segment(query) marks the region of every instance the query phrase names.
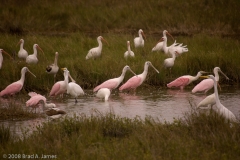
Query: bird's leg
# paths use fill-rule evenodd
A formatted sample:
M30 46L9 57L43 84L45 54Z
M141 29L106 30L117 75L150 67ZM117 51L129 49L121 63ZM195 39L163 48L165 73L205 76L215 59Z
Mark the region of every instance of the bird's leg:
M75 100L75 104L78 102L76 97Z

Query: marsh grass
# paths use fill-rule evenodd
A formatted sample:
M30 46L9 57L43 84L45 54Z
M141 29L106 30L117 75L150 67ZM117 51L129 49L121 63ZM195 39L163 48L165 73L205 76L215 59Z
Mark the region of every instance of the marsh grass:
M21 140L13 142L11 138L6 143L5 147L0 151L3 153L13 153L17 152L21 154L52 154L61 159L137 159L238 159L240 146L240 128L238 124L230 124L224 121L223 117L219 116L213 112L208 115L193 111L192 113L187 113L183 119L176 119L174 123L162 123L149 117L142 119L136 117L132 119L119 117L111 113L94 115L90 116L81 115L73 117L67 117L61 120L44 123L41 127L40 125L35 132Z
M35 111L30 109L26 108L27 107L21 104L25 104L24 102L19 99L17 99L6 103L2 102L0 102L1 105L0 110L0 120L12 120L16 121L23 120L31 119L39 117L40 117L44 116L38 113L35 113Z

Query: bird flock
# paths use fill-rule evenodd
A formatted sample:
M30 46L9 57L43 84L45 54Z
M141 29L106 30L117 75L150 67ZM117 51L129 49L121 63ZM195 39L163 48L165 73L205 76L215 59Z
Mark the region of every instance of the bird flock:
M233 113L221 104L218 93L219 79L219 73L223 74L228 79L229 79L221 70L219 67L215 67L213 71L215 77L211 75L207 76L203 76L203 74L209 73L204 71L199 71L196 76L186 75L180 77L167 84L167 88L180 88L181 91L188 85L194 81L198 80L200 77L207 78L202 81L192 89L192 93L202 92L205 94L212 88L214 88L214 93L208 96L197 105L197 108L211 108L215 103L217 107L217 113L224 116L228 120L236 122L237 120ZM144 65L144 69L142 73L137 75L128 65L123 67L122 74L118 77L107 80L94 88L93 93L97 92L95 96L105 100L103 101L108 101L111 91L118 88L120 92L127 90L136 93L136 89L144 82L147 76L149 67L152 67L158 74L159 72L150 61L146 61ZM58 60L59 53L56 51L54 62L46 67L46 73L54 75L54 83L49 94L49 97L54 97L58 96L63 97L64 93L69 94L75 99L75 103L78 103L77 98L85 94L81 86L77 84L70 74L67 68L61 68L63 72L64 78L62 81L55 82L56 75L59 71ZM152 49L152 52L162 52L170 57L165 59L163 63L163 67L168 68L171 75L171 70L177 57L188 51L187 45L180 44L175 41L171 46L167 46L167 35L171 37L174 40L173 36L166 30L163 31L163 36ZM46 114L47 115L53 118L66 113L66 112L57 108L55 104L51 103L47 103L46 97L34 92L27 93L31 97L26 103L27 107L37 108L41 104ZM25 75L27 72L36 77L27 67L22 67L20 80L12 83L0 92L0 97L10 96L20 92L23 87L25 79ZM38 62L37 54L39 49L44 55L43 51L38 44L33 44L33 54L29 55L27 51L24 48L24 40L21 38L17 45L20 45L20 49L18 53L18 58L26 61L26 64L37 64ZM86 60L92 59L96 59L101 56L103 46L102 42L109 43L101 36L97 37L98 46L89 50L86 56ZM138 36L133 40L135 48L144 47L144 41L146 37L142 29L138 30ZM135 58L135 53L131 50L130 41L127 41L127 51L123 55L124 58ZM132 77L119 87L124 78L127 71L130 71L134 76ZM3 59L2 52L12 58L7 52L0 48L0 68L1 70ZM71 82L68 81L70 77Z

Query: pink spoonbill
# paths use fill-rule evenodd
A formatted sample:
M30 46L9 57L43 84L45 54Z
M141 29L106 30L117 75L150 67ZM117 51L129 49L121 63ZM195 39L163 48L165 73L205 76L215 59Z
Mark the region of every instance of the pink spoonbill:
M28 52L23 48L24 44L24 40L22 39L21 38L17 45L21 44L20 45L20 49L18 53L18 57L21 59L26 59L28 56Z
M64 70L64 79L63 81L59 81L57 82L53 85L51 90L49 96L54 96L61 95L62 98L63 96L63 94L67 91L68 77L68 71L66 70Z
M93 48L89 50L87 55L86 56L86 60L90 59L91 58L95 59L96 58L100 57L101 56L102 48L103 44L102 46L102 41L105 41L108 45L108 43L102 36L98 36L100 37L97 37L98 45L98 47Z
M42 49L40 48L38 44L34 44L33 47L33 49L34 53L30 55L29 54L26 58L26 63L31 64L37 64L38 62L37 53L37 49L41 50L43 53L44 53Z
M7 52L2 49L0 49L0 70L2 67L3 58L2 53L6 54L12 59L13 59Z
M122 72L121 76L117 78L110 79L104 82L96 87L95 87L93 91L95 92L102 88L107 88L111 90L117 88L121 82L122 82L125 76L126 71L130 70L128 71L130 71L135 75L136 75L127 64L123 69Z
M17 81L9 85L3 90L0 92L0 96L9 95L13 95L19 92L22 88L24 84L25 79L25 75L27 71L28 72L31 74L35 77L36 77L27 67L23 67L21 71L21 76L20 80Z
M134 57L135 55L133 51L131 49L130 45L130 41L127 41L127 49L128 49L124 54L124 58L128 59L126 58L130 57Z
M214 83L215 82L211 79L205 79L203 80L193 88L192 93L200 92L204 92L206 94L212 87L213 89ZM218 75L219 71L222 75L224 75L227 80L229 80L229 78L223 73L219 67L215 67L213 70L217 83L219 86L220 88L219 81L219 73Z
M145 80L148 72L148 67L150 66L158 73L160 72L154 67L150 61L146 61L144 66L144 70L143 73L138 75L131 78L118 89L121 91L125 90L129 90L133 89L135 93L136 88L142 84Z
M134 38L134 44L135 48L144 47L144 37L146 39L145 35L142 29L139 29L138 33L139 37Z
M194 81L195 81L201 76L203 76L201 75L208 72L203 71L199 71L196 76L186 75L182 76L167 84L168 89L169 88L176 87L180 87L181 90L183 90L185 86L186 86L193 82Z

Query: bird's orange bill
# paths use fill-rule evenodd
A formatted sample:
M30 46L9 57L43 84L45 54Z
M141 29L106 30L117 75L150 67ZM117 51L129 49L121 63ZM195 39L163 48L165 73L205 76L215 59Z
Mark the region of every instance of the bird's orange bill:
M151 67L153 67L156 72L159 73L159 71L151 64L150 63Z
M21 43L21 39L17 44L16 46L17 46Z
M6 52L6 51L2 50L2 52L6 54L12 59L14 59L10 56L11 55Z
M103 38L100 38L104 41L109 45L107 41Z
M36 77L28 68L28 72L34 76L36 79Z
M167 34L174 40L173 36L168 32L165 33Z
M143 31L141 33L144 39L146 39L146 37Z
M37 48L42 51L43 55L44 54L43 50L37 45Z

